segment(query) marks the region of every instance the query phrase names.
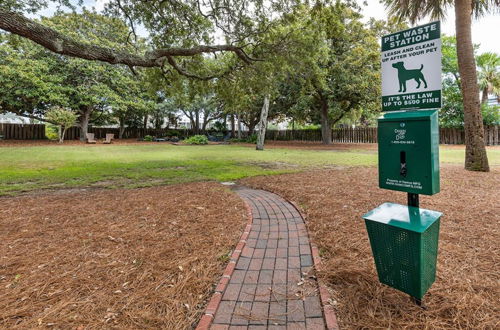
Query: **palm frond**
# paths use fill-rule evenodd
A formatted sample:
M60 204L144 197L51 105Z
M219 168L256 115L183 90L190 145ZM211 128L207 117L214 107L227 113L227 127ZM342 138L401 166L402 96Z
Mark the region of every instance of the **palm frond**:
M400 20L408 20L413 24L419 20L424 18L437 19L442 19L446 17L446 11L454 5L455 0L381 0L381 1L389 11L389 14L395 16ZM472 0L472 12L476 18L483 16L487 13L500 13L500 0Z
M500 0L473 0L472 3L472 10L473 14L476 19L483 16L488 13L500 13Z

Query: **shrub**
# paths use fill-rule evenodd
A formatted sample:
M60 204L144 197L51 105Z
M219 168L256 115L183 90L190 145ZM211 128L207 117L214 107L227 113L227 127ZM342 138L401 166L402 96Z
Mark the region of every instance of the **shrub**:
M180 136L180 132L175 130L169 130L167 134L167 136L175 137L179 137Z
M143 140L146 141L150 142L153 141L153 137L149 135L145 135Z
M184 141L185 143L195 145L203 145L208 144L208 138L204 135L195 135L191 137L190 137Z
M500 106L496 105L491 105L483 104L481 107L484 125L488 126L492 126L499 125L500 123Z
M222 132L224 134L227 130L226 126L223 122L219 121L218 121L213 124L213 129L217 132Z
M58 127L52 124L48 123L47 125L46 123L46 129L45 134L48 140L57 140L59 136L58 135Z
M257 135L255 134L253 134L251 135L245 139L245 142L250 143L256 143L257 141Z
M232 138L229 140L230 142L239 143L256 143L257 141L257 137L259 137L255 134L253 134L249 136L248 137L239 139L237 138Z

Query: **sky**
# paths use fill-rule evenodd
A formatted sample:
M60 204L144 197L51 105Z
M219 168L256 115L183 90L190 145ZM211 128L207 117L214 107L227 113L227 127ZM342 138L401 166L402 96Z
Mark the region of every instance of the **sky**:
M472 38L474 43L479 45L478 53L493 52L500 54L500 39L497 34L500 27L500 15L497 13L496 15L490 14L473 21L472 32ZM386 19L388 15L385 7L376 0L367 0L367 6L361 5L363 9L363 14L367 21L369 17L373 17L377 19ZM453 7L448 10L447 17L441 21L441 29L443 34L450 35L455 35L455 17ZM101 11L109 0L84 0L84 5L90 7L95 7L96 11ZM40 15L49 16L53 13L55 6L51 6L51 7L39 13ZM418 25L430 22L432 20L423 20L416 25ZM138 34L146 33L141 28ZM358 0L358 3L362 3L364 1Z
M500 54L500 39L497 34L500 27L500 14L490 14L475 20L474 18L472 28L472 37L473 43L481 45L479 47L478 53L493 52ZM369 0L367 7L363 6L363 13L365 17L373 17L377 19L386 19L388 15L384 5L380 4L378 0ZM454 9L452 6L448 11L445 19L441 20L441 30L442 34L450 35L455 35L455 18ZM415 25L419 25L434 21L429 19L427 20L423 20Z

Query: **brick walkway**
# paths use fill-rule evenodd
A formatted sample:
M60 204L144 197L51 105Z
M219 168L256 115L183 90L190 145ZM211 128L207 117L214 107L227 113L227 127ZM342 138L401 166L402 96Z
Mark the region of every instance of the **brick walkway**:
M238 187L234 189L252 209L253 221L247 240L224 292L214 317L211 329L326 329L316 280L314 276L311 248L303 219L294 206L275 194L259 190Z

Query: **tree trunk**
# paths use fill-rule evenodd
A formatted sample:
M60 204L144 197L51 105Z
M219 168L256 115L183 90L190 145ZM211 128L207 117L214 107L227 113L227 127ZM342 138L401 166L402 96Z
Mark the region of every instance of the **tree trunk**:
M242 133L241 135L242 128L240 116L240 114L237 114L237 123L238 129L237 138L240 139L242 138Z
M125 125L124 120L125 119L121 118L119 120L119 137L117 138L122 139L123 137L123 136L125 129Z
M147 113L144 117L143 125L143 129L146 130L147 128L147 124L149 115L148 117Z
M235 119L235 115L233 114L230 115L231 125L231 138L234 138L236 134L235 135L236 130Z
M59 129L59 143L63 143L66 131L67 131L68 127L61 128L63 127L60 124ZM62 133L61 131L62 128Z
M201 131L204 133L206 133L207 127L210 122L215 119L215 117L211 117L211 113L208 111L204 111L203 116L203 120L201 123Z
M267 94L264 99L264 103L262 108L261 113L259 124L259 128L257 141L256 150L264 150L265 135L266 135L267 120L269 108L269 97Z
M79 126L80 128L80 141L85 142L86 140L86 135L88 132L88 127L91 111L92 113L92 107L90 106L86 106L80 110Z
M479 89L471 35L471 17L472 11L471 0L456 0L455 3L457 50L458 66L461 79L461 88L464 105L464 119L465 141L466 146L465 165L465 170L482 171L489 171L488 160L484 140L484 132L482 115L480 110L479 93Z
M199 111L196 111L195 114L195 133L196 135L200 134L200 116Z
M62 130L62 126L60 125L58 125L58 133L59 143L62 143L64 138Z
M329 110L328 106L328 102L325 98L321 96L321 127L322 143L325 144L332 144L332 138L331 125L329 119L328 109Z
M488 102L488 88L487 85L484 89L483 87L482 96L481 104L487 104Z

